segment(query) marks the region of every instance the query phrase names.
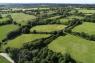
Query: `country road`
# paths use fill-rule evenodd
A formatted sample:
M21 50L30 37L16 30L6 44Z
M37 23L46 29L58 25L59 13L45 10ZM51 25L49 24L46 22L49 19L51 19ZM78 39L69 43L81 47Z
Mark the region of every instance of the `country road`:
M12 63L15 63L9 56L7 53L0 53L0 56L4 57L6 59Z

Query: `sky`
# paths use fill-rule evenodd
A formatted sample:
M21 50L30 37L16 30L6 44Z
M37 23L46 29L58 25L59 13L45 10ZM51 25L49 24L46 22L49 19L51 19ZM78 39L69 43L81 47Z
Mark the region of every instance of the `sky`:
M88 4L95 4L95 0L0 0L0 3L75 3Z

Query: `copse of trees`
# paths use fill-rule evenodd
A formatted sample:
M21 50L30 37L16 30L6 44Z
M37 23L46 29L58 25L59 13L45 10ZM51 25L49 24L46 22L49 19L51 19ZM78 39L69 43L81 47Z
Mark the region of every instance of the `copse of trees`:
M13 21L12 16L10 15L5 16L11 20L9 21Z
M0 24L1 25L12 24L13 20L11 16L12 15L8 15L5 17L0 18L1 19ZM6 21L3 21L3 19L6 19Z

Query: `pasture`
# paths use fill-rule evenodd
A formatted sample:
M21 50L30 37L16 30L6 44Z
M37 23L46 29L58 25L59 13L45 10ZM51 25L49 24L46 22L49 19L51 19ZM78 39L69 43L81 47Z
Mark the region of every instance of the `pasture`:
M91 10L83 9L78 9L78 11L86 14L90 14L91 12L91 14L95 13L95 10Z
M20 25L25 25L30 19L31 21L37 17L33 15L30 15L22 13L9 13L9 15L11 15L14 21L17 21L15 22L22 24ZM5 15L7 15L6 13ZM3 13L3 15L4 15L4 14Z
M70 24L68 23L74 19L82 19L84 18L80 16L70 15L72 16L68 16L64 18L59 19L60 23L67 25Z
M57 31L63 29L64 29L65 25L59 25L55 24L53 25L42 25L36 26L30 29L32 30L29 31L33 32L35 30L39 32L50 32Z
M50 35L42 34L24 34L20 36L19 36L16 38L12 40L9 40L5 46L6 47L10 47L19 48L23 46L23 44L37 39L48 37Z
M74 32L82 32L86 33L90 35L95 35L95 23L85 22L82 24L77 26L73 29L71 30Z
M56 16L48 18L49 19L56 19L61 17L59 16Z
M58 21L61 21L59 22L66 25L70 24L68 23L73 19L62 18Z
M54 51L55 52L59 52L63 54L64 55L66 53L70 53L70 54L75 60L85 63L95 63L95 49L94 51L95 47L95 41L92 41L86 40L82 38L76 36L70 35L69 34L67 35L63 37L64 36L59 37L48 45L48 47L49 49Z
M0 43L5 37L6 39L7 34L10 32L15 30L19 28L18 26L12 24L10 25L0 26Z
M67 19L76 19L74 18L78 19L82 19L84 18L80 16L70 15L72 16L68 16Z

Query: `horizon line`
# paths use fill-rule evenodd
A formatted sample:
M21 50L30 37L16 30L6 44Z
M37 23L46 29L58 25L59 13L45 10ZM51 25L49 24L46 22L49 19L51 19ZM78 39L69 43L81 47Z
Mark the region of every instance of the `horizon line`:
M54 3L52 2L44 3L32 2L28 2L30 3L27 2L28 3L23 2L18 2L20 3L14 2L9 3L11 2L5 2L7 3L0 2L0 4L95 4L95 3Z

